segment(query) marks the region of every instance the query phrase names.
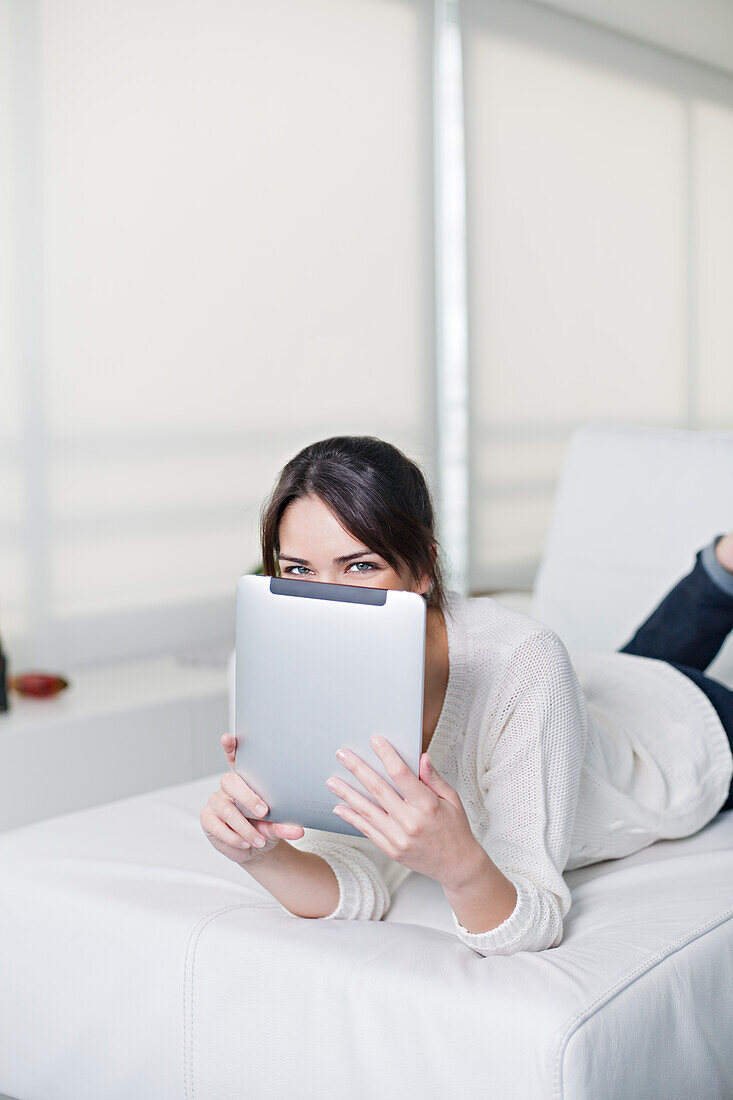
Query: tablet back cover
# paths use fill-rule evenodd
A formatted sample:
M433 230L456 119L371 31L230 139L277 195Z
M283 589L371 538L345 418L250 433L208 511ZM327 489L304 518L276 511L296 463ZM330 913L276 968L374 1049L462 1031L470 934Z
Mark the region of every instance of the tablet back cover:
M331 774L339 777L365 797L376 800L335 756L336 749L347 747L397 790L368 739L378 732L391 743L411 770L417 775L422 744L426 603L418 593L245 574L239 579L236 594L236 658L235 703L237 750L235 769L270 806L264 819L363 837L363 833L331 811L342 800L324 785Z

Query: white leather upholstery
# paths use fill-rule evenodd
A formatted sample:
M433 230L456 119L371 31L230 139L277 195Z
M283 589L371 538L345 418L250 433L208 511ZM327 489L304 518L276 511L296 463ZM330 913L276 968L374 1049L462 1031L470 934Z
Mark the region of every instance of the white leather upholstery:
M132 1100L268 1098L387 1097L547 1098L719 1097L733 1096L730 991L733 986L733 813L727 812L691 839L661 842L632 856L566 873L574 897L561 947L538 954L482 958L455 940L443 891L432 880L414 874L402 885L384 922L332 922L294 918L244 872L217 855L202 835L197 816L218 778L212 777L39 823L0 836L2 895L0 954L0 1089L20 1100Z
M219 774L0 834L0 1091L19 1100L164 1100L181 1097L199 1100L408 1097L584 1100L726 1098L733 1096L733 1011L733 811L720 815L692 838L659 842L635 855L566 873L574 897L561 946L550 951L483 958L461 944L452 933L449 907L438 884L421 875L407 877L383 922L306 920L291 916L252 878L211 849L200 828L199 811L218 782ZM698 528L684 538L688 549L708 537ZM613 631L598 620L598 637L611 638ZM619 456L624 455L629 438L619 430ZM696 436L689 437L691 462L698 453ZM541 593L549 608L550 572ZM614 577L614 563L605 557L606 577Z
M540 567L536 573L529 615L554 629L569 650L587 648L614 650L622 647L668 591L695 564L695 554L717 534L733 530L733 432L588 425L577 430L570 440L553 507L553 513ZM733 633L709 667L708 673L733 688Z

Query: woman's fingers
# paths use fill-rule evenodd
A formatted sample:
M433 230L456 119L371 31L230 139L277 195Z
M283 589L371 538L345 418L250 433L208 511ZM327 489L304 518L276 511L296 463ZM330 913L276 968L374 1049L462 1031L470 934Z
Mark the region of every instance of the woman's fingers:
M234 822L233 827L242 833L243 837L251 835L241 827L245 823L257 834L256 824L259 828L259 835L297 839L304 835L304 829L296 824L277 822L252 822L238 810L234 803L233 798L257 819L263 815L256 809L259 804L264 806L264 813L268 813L268 807L238 773L232 771L221 776L220 782L222 795L230 802ZM223 819L232 823L228 816Z
M273 836L278 836L284 839L299 839L304 835L305 831L303 827L284 823L273 823L261 822L259 827L263 829L268 825Z
M245 781L239 773L231 771L221 776L220 781L221 789L233 799L236 799L253 818L260 818L268 814L268 807L264 801Z
M229 847L240 849L250 847L249 842L244 841L242 837L223 821L216 810L207 805L201 813L201 823L206 835Z
M434 800L419 779L419 775L413 773L391 743L382 737L378 745L372 737L371 743L372 748L383 764L388 774L403 794L404 798L416 806L429 806Z
M237 808L232 800L221 790L213 796L214 808L221 821L229 825L233 832L238 834L239 838L258 848L264 846L265 839L255 827Z
M221 742L228 763L232 766L234 765L236 754L236 746L237 742L235 736L229 733L224 733L221 738Z
M397 791L358 756L349 750L342 750L345 758L339 762L352 773L366 791L372 796L372 800L367 799L348 783L342 780L343 787L338 786L340 777L331 777L327 784L332 791L348 803L365 818L378 825L386 813L405 829L411 818L413 808L425 806L426 801L436 802L435 795L426 788L411 771L393 747L387 741L379 746L372 746L375 752L381 759L390 777L396 784Z

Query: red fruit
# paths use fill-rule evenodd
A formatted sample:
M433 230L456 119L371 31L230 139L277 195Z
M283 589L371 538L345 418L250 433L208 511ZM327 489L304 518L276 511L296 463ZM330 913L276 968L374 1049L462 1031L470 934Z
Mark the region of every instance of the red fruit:
M46 697L55 695L68 687L68 681L59 676L35 672L29 672L13 677L9 677L7 681L8 687L22 695L34 697Z

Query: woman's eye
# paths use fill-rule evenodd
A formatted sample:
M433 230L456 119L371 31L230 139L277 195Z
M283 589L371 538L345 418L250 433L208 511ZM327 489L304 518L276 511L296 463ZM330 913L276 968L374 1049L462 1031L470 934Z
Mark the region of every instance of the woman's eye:
M366 569L357 569L356 571L360 573L368 573L376 570L377 566L373 563L367 562L354 562L352 566L366 566ZM295 573L295 570L307 569L307 567L296 565L287 567L282 571L286 574L290 573L296 575L304 575L300 573Z

